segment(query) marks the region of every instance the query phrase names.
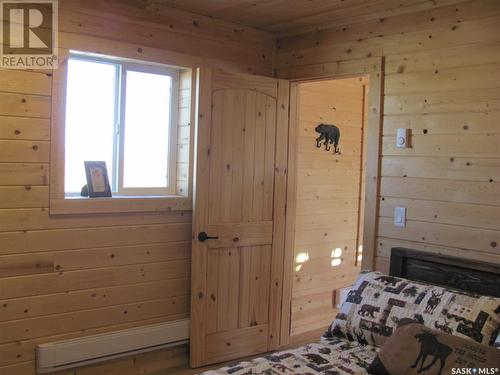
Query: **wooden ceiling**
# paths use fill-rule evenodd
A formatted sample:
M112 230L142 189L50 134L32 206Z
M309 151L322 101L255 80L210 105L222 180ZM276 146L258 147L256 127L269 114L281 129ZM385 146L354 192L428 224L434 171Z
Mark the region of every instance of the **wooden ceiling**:
M466 1L464 0L154 0L158 2L179 9L232 22L283 35L306 31L320 27L338 26L348 24L410 12L430 9L436 7Z

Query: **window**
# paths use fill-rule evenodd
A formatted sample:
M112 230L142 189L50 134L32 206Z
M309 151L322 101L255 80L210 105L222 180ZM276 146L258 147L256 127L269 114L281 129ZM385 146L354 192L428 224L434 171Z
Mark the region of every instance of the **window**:
M179 70L170 67L133 62L126 62L111 58L101 58L79 54L71 54L68 63L66 99L65 152L65 192L67 196L78 195L86 181L83 161L106 161L111 187L114 195L153 196L176 194L177 121L179 80Z

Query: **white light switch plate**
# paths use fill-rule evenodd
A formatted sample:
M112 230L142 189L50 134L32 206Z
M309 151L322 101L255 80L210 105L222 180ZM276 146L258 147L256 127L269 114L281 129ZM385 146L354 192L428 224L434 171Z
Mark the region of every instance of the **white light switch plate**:
M394 212L394 226L399 227L405 227L406 225L406 208L404 207L395 207Z

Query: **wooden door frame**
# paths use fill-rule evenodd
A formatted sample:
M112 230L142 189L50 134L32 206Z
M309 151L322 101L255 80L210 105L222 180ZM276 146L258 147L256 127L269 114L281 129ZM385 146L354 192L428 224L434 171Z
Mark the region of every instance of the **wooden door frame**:
M199 367L203 365L202 349L206 347L206 304L204 300L206 296L206 283L200 278L193 278L193 275L206 273L207 265L207 252L203 250L203 246L197 239L197 233L205 229L204 227L208 211L208 183L201 184L197 181L209 181L209 163L212 90L212 69L204 66L198 69L198 75L196 93L197 100L195 122L195 153L193 161L194 168L193 193L192 249L191 266L191 294L190 337L190 367ZM203 332L203 335L193 335L193 332ZM193 351L193 347L201 349Z
M207 270L207 251L202 248L207 246L197 241L197 234L204 229L208 218L208 188L209 174L212 97L212 88L213 74L216 69L208 66L203 66L198 69L196 93L197 103L196 107L195 140L196 149L194 158L195 172L195 177L193 185L193 210L191 276L191 332L206 332L206 324L205 320L206 312L206 282L200 277L193 278L193 275L205 275ZM268 330L268 351L276 349L280 346L280 335L282 312L282 302L285 242L287 172L288 166L289 95L290 82L286 80L264 77L269 80L273 79L277 81L276 116L276 141L274 173L273 228L273 236L270 284ZM190 367L201 367L204 363L203 350L206 346L206 335L194 335L190 334ZM247 74L234 73L243 77L251 77Z
M291 307L294 265L294 242L297 180L296 171L298 142L297 130L299 105L298 88L299 83L323 80L330 80L363 76L369 76L368 118L364 135L366 143L366 153L363 240L363 249L362 270L373 270L375 265L379 202L378 198L380 190L380 158L382 143L383 101L383 58L371 58L362 60L310 65L296 69L289 69L283 78L290 79L290 114L289 119L287 201L287 212L286 219L282 306L280 346L291 345L290 325L291 321Z

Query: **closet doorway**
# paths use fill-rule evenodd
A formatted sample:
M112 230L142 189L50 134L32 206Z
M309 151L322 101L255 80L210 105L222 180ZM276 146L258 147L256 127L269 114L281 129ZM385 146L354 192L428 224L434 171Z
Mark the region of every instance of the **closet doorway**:
M365 175L366 136L365 125L367 121L366 106L370 81L366 75L348 78L295 82L291 87L290 126L290 148L287 223L287 249L293 249L293 270L291 270L290 313L289 331L290 343L299 343L318 338L335 317L341 289L350 286L356 278L361 268L362 253ZM334 137L337 130L329 125L336 126L340 134L338 154L333 144L325 144L325 138L320 131L329 131L329 138Z

